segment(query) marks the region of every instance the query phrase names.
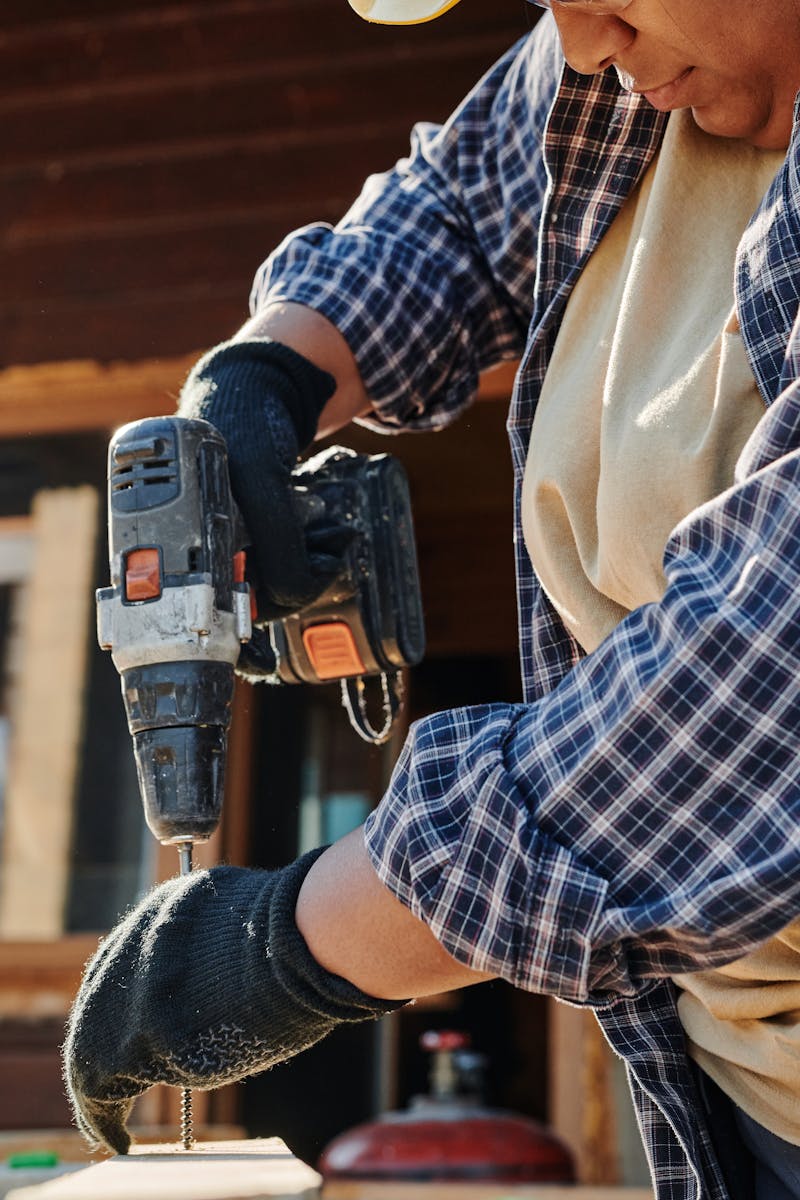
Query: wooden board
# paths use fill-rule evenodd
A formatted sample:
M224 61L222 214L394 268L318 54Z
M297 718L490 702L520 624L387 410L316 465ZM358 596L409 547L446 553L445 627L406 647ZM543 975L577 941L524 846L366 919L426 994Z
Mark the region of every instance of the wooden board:
M199 352L161 360L142 359L136 363L112 363L104 365L89 361L76 361L30 367L9 367L0 372L0 436L5 437L33 434L82 432L96 429L107 433L129 420L172 412L182 383L199 355Z
M60 1164L49 1167L10 1167L0 1161L0 1200L6 1200L9 1192L41 1184L74 1172L80 1169L78 1164Z
M289 230L310 220L338 220L370 172L383 170L408 149L408 134L414 120L442 120L483 73L534 22L536 10L515 0L458 6L442 21L411 28L374 26L358 20L342 0L188 0L180 5L159 0L49 0L46 5L10 0L4 4L0 64L0 132L3 148L0 200L0 360L14 364L100 356L109 359L169 356L222 339L247 317L247 295L257 265Z
M653 1200L653 1194L649 1189L567 1186L502 1183L457 1183L355 1182L333 1181L322 1186L322 1200Z
M620 1060L616 1059L591 1011L566 1005L550 997L548 1009L549 1045L549 1089L548 1110L551 1127L573 1153L578 1181L585 1185L644 1186L650 1177L633 1106Z
M63 1018L70 1008L80 982L83 967L97 947L98 935L94 934L66 935L54 941L29 940L0 941L0 1022L11 1017L24 1017L28 1019Z
M11 723L12 733L2 847L2 881L0 885L0 934L7 939L56 938L63 932L63 911L67 893L74 793L82 728L99 495L88 485L80 487L44 490L36 495L32 515L34 549L30 576L25 586L21 626L22 661L12 684Z
M32 563L34 543L32 521L26 516L0 518L0 585L13 585L22 583L29 575Z
M200 1143L193 1151L184 1151L175 1146L138 1146L127 1156L118 1156L75 1173L36 1187L16 1189L9 1193L8 1200L315 1200L319 1195L319 1175L292 1155L280 1139L254 1139L249 1141Z
M198 344L197 350L183 355L126 362L69 361L31 366L13 366L0 370L0 437L82 432L92 430L107 432L128 421L173 412L183 380L204 349ZM481 375L478 400L506 400L510 397L517 363L506 363Z
M548 1016L550 1032L549 1107L552 1129L567 1144L574 1156L578 1181L585 1184L614 1184L620 1182L616 1145L615 1109L609 1073L611 1052L591 1011L562 1004L551 999Z
M77 1166L86 1166L112 1158L111 1152L99 1147L91 1148L75 1127L65 1128L39 1128L11 1130L7 1129L0 1130L0 1163L15 1155L46 1152L57 1154L59 1163ZM241 1126L215 1125L199 1129L200 1140L204 1142L236 1142L245 1139L245 1132ZM136 1125L132 1131L137 1139L150 1145L162 1143L172 1148L175 1138L175 1127L170 1128Z

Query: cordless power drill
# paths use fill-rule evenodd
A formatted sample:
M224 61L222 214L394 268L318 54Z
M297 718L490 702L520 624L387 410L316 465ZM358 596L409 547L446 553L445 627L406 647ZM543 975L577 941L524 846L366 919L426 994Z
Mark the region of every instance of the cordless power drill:
M250 585L245 579L245 547L251 542L230 491L225 440L209 422L172 416L140 420L120 428L109 445L108 512L111 586L97 592L98 640L110 651L120 676L146 820L158 841L178 846L183 871L191 868L191 844L207 840L219 824L235 671L242 645L252 634ZM424 630L407 480L400 464L389 455L365 456L337 447L300 466L292 477L305 524L324 522L348 530L341 570L318 599L301 611L268 626L274 664L270 682L282 683L342 681L343 698L355 729L368 740L385 741L401 702L401 669L419 661L424 651ZM364 701L364 680L371 676L380 677L385 720L381 729L372 728Z

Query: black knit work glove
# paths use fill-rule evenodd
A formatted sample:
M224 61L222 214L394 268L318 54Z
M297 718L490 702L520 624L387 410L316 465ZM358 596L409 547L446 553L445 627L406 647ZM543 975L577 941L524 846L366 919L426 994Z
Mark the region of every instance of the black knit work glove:
M88 965L70 1016L64 1051L64 1076L79 1130L92 1142L102 1142L118 1153L126 1153L131 1140L125 1126L134 1098L156 1082L202 1090L231 1082L284 1061L315 1044L341 1023L376 1019L405 1002L374 999L316 964L294 922L294 908L302 882L321 849L276 872L220 867L175 878L157 887L112 930Z
M333 377L285 345L266 338L222 343L198 361L183 386L178 411L179 416L202 418L215 425L227 442L231 488L252 541L259 623L294 613L316 598L334 578L340 566L341 542L338 530L309 528L304 524L302 501L292 471L300 455L313 441L321 411L337 386Z

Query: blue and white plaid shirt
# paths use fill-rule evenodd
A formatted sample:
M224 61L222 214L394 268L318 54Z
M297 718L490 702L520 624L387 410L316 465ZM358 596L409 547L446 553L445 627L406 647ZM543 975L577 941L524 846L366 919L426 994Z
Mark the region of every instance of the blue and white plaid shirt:
M632 613L596 651L583 658L537 586L516 519L521 652L527 702L446 711L413 725L385 799L367 824L368 848L381 878L458 960L521 986L593 1007L613 1047L625 1059L659 1198L725 1197L687 1063L671 975L724 963L743 955L800 914L800 327L800 133L797 129L783 166L741 241L736 265L736 296L743 337L765 404L765 415L742 452L734 487L690 514L672 533L665 552L666 594ZM620 89L614 73L584 78L565 68L550 17L487 74L444 127L418 126L409 159L370 181L338 227L315 225L292 235L261 269L254 284L253 306L284 298L324 311L349 340L384 429L436 429L456 417L474 397L479 371L504 358L522 357L508 424L519 494L534 409L568 295L586 260L659 146L666 117Z

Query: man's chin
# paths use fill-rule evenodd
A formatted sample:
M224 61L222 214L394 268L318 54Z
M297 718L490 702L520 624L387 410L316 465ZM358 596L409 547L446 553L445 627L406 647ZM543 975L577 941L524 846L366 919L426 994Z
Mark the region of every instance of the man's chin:
M692 116L698 127L712 136L734 139L740 139L759 149L768 150L785 150L789 144L792 128L791 112L784 121L773 119L773 113L764 118L751 113L734 113L722 106L711 103L691 106Z

